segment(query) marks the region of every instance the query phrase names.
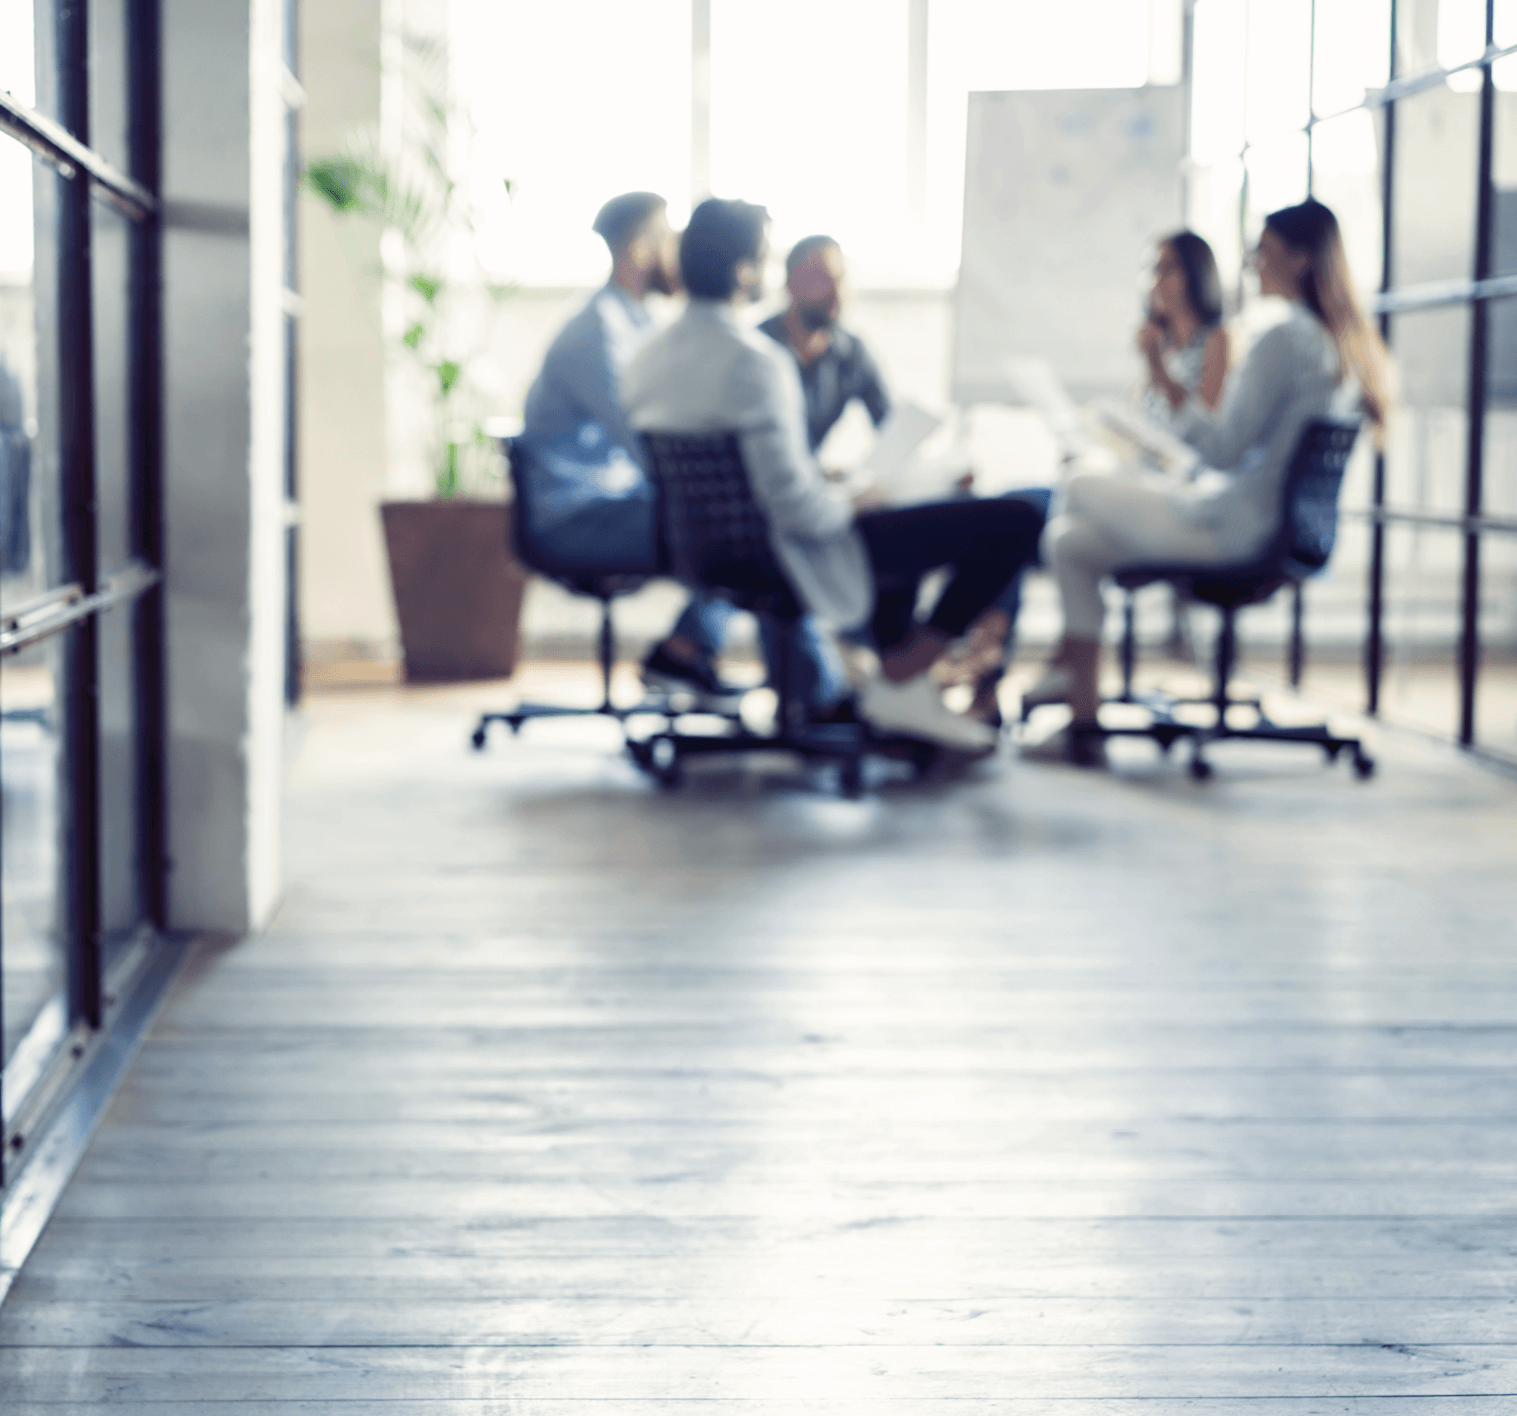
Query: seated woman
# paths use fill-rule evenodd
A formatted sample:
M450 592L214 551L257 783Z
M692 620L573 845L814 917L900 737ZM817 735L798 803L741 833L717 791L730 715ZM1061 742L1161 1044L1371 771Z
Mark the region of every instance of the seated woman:
M1218 407L1228 367L1228 340L1223 329L1221 285L1215 258L1209 244L1193 231L1181 230L1158 242L1148 303L1149 317L1138 333L1137 345L1148 361L1151 375L1140 396L1142 411L1155 421L1170 427L1175 413L1160 386L1160 376L1192 393L1208 411ZM1020 575L972 628L964 655L975 681L975 697L969 713L984 721L999 722L997 691L1014 652L1015 627L1020 605ZM1025 500L1046 516L1052 493L1048 487L1020 489L1007 495ZM1041 687L1043 698L1034 689L1024 696L1024 703L1062 701L1067 686L1058 678Z
M680 266L691 303L680 319L646 343L624 375L623 394L629 419L639 431L737 433L752 494L764 513L774 555L803 605L825 623L848 630L868 620L880 653L881 672L858 692L857 713L876 727L970 750L989 749L996 740L991 728L948 711L927 672L951 639L957 638L1035 552L1042 519L1030 506L1015 502L949 502L887 510L849 504L827 483L808 445L803 394L795 359L775 341L742 323L738 312L761 295L767 252L767 212L760 206L711 198L698 205L680 242ZM925 574L944 566L953 572L925 623L915 618L918 589Z
M1063 639L1035 691L1044 702L1063 696L1072 708L1072 722L1058 737L1029 750L1032 756L1063 756L1081 765L1101 765L1105 755L1097 715L1103 577L1122 566L1157 561L1204 566L1247 563L1264 548L1278 525L1281 487L1305 422L1356 403L1377 426L1382 424L1389 397L1389 366L1385 348L1354 297L1337 221L1326 205L1310 200L1269 215L1254 256L1261 293L1290 301L1289 316L1260 337L1214 412L1171 374L1162 357L1149 356L1152 382L1172 410L1172 429L1199 452L1205 467L1186 481L1131 475L1078 475L1069 482L1043 536L1043 553L1058 582L1064 616Z
M1207 242L1195 233L1184 229L1158 243L1148 306L1148 319L1138 332L1137 345L1149 364L1149 379L1140 398L1144 413L1168 427L1177 413L1164 389L1177 383L1209 410L1218 408L1228 367L1228 341L1222 326L1221 282L1213 252Z

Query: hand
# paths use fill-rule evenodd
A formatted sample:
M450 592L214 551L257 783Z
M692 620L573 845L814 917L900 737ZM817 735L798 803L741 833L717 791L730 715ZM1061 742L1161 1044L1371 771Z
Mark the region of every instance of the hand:
M1151 319L1140 327L1137 337L1137 347L1147 359L1152 367L1161 363L1167 344L1167 340L1164 329Z

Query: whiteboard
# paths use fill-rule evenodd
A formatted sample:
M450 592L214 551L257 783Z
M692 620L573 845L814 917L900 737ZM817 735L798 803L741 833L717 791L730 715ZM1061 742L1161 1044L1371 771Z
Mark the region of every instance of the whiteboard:
M1118 393L1130 387L1139 373L1134 347L1155 239L1180 228L1182 222L1183 95L1179 86L1140 89L971 93L969 97L962 254L956 298L952 372L953 397L961 403L1019 401L1000 370L1007 356L1047 358L1077 398Z

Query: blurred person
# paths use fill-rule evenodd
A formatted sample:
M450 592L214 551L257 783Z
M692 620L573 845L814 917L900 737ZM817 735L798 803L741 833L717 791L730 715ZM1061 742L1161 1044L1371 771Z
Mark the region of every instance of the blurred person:
M1063 637L1038 688L1047 702L1056 690L1071 705L1072 721L1059 735L1031 750L1031 756L1062 756L1081 765L1102 765L1105 751L1097 718L1099 650L1103 614L1101 579L1124 565L1155 561L1204 566L1245 564L1260 552L1278 527L1280 491L1304 424L1315 417L1358 407L1377 428L1383 427L1390 399L1391 371L1384 344L1357 304L1336 218L1326 205L1311 200L1270 214L1253 256L1261 293L1288 301L1289 315L1259 338L1214 410L1170 372L1162 358L1150 359L1150 378L1170 408L1172 429L1199 453L1204 466L1187 481L1083 473L1072 478L1043 537L1043 553L1058 582L1064 617Z
M738 311L760 297L767 249L765 209L744 202L709 199L696 209L680 241L680 267L691 303L679 320L649 340L626 371L624 397L630 422L641 430L737 433L753 496L766 516L772 550L805 608L833 627L848 630L869 620L880 657L880 671L858 692L858 714L877 727L967 750L987 750L995 744L994 730L948 710L927 672L949 642L960 634L1034 552L1041 521L1029 507L1011 501L938 503L894 510L872 510L851 504L824 477L809 446L805 401L796 361L768 336L743 326ZM918 589L925 573L947 565L953 571L926 623L914 618Z
M1230 362L1227 337L1222 325L1222 289L1215 258L1209 244L1193 231L1183 230L1159 241L1148 300L1148 317L1138 332L1137 344L1148 365L1149 377L1140 400L1144 411L1153 419L1167 426L1173 422L1176 411L1163 388L1177 383L1209 410L1217 409Z
M679 293L678 241L668 221L665 199L651 192L630 192L611 199L600 209L591 228L606 242L613 262L610 278L556 335L525 401L523 437L556 478L555 503L566 510L550 535L571 554L589 551L608 563L655 568L657 560L650 488L637 471L643 460L642 443L626 419L620 389L623 370L655 329L646 295ZM716 598L693 597L668 636L650 649L642 667L644 680L655 689L691 691L702 697L729 697L741 690L720 680L715 663L736 610ZM800 689L820 716L831 711L845 687L841 666L827 657L823 646L803 642L798 653Z
M1222 290L1215 257L1208 243L1193 231L1181 230L1158 241L1147 303L1147 318L1137 334L1137 345L1148 366L1148 376L1138 397L1143 413L1166 428L1172 425L1176 413L1160 385L1160 376L1192 393L1208 411L1218 407L1228 369L1229 345L1222 323ZM970 712L988 721L999 720L997 689L1011 660L1020 601L1020 576L973 628L964 655L975 677L975 695ZM1062 699L1067 687L1061 675L1030 688L1024 696L1024 707ZM1047 516L1052 488L1025 488L1009 494L1030 500Z
M794 244L785 261L789 307L760 324L760 329L792 353L798 366L805 400L808 446L815 453L854 398L861 400L877 428L890 413L891 401L878 367L861 339L840 324L845 286L845 264L840 245L828 235L812 235Z

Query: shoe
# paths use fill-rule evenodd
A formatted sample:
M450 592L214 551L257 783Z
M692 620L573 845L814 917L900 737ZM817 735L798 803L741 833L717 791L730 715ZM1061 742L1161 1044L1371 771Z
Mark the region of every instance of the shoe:
M1104 768L1108 765L1104 745L1104 733L1098 724L1070 724L1038 741L1023 745L1020 755L1026 761L1063 763L1084 768Z
M1065 665L1054 665L1047 668L1036 682L1023 693L1021 701L1022 713L1024 717L1032 708L1066 702L1073 685L1073 671Z
M693 693L701 698L730 699L740 697L744 691L741 687L721 681L708 660L685 662L671 656L663 643L658 643L650 652L641 665L640 675L644 685L651 691L669 693Z
M925 672L901 684L882 676L872 679L860 693L857 705L859 716L878 729L928 741L964 751L987 751L994 748L998 734L986 725L954 713L944 704L929 676Z

